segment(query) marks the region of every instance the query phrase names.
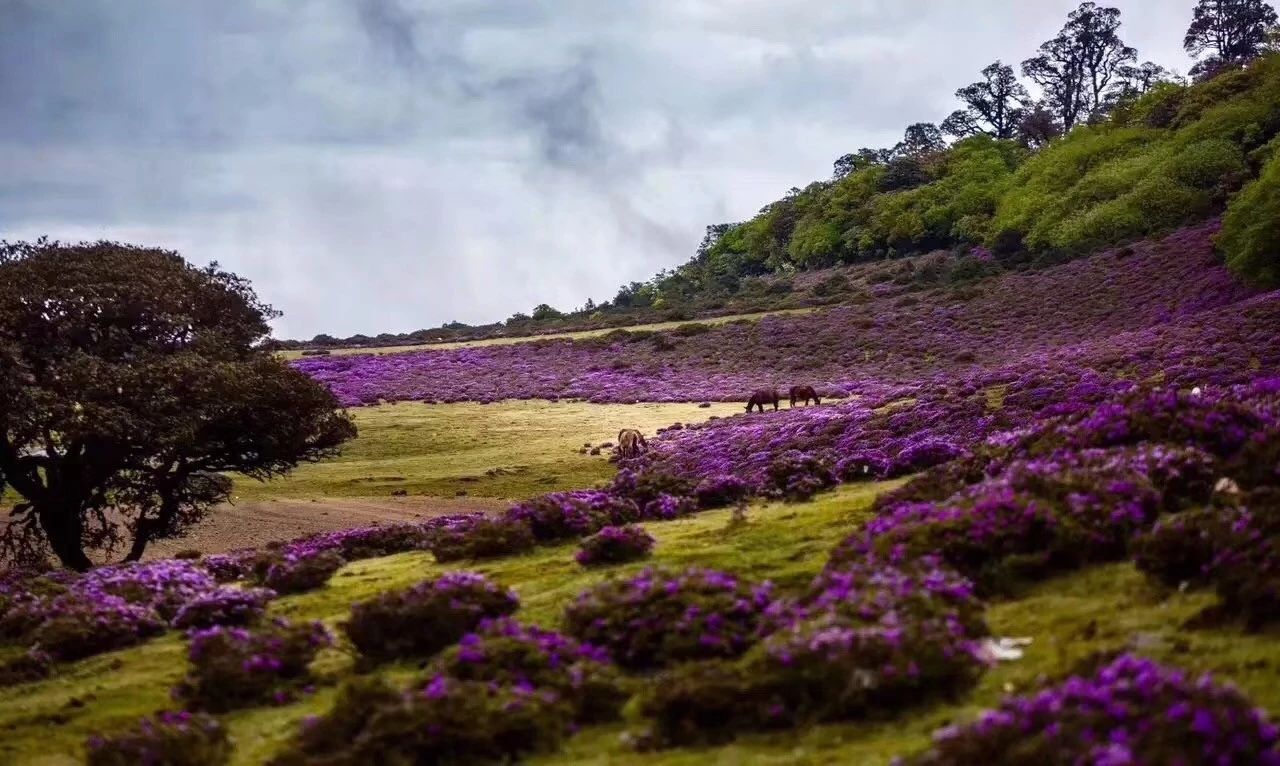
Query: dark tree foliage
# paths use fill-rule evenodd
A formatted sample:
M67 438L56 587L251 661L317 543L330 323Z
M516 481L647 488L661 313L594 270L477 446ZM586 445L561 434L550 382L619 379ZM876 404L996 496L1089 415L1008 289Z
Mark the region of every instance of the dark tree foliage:
M893 149L892 158L919 158L946 148L946 143L942 133L938 127L932 123L923 122L910 125L906 128L903 140Z
M1264 0L1199 0L1193 12L1193 19L1184 38L1184 47L1193 57L1208 56L1192 70L1192 75L1204 75L1228 66L1238 65L1258 56L1269 46L1269 34L1278 21L1276 9Z
M65 245L45 242L0 244L0 490L7 486L22 497L0 541L14 557L33 546L46 546L67 566L81 571L92 566L85 549L115 550L125 544L128 560L138 560L150 540L178 536L229 495L230 481L222 474L234 471L262 481L285 473L301 462L327 458L355 434L355 426L327 389L285 364L261 346L274 312L257 298L247 281L214 266L193 268L175 252L106 242Z
M886 164L892 158L893 150L889 149L874 149L865 147L854 153L846 154L837 159L833 164L833 178L837 180L843 178L851 173L873 166Z
M1039 55L1021 63L1023 74L1040 86L1044 93L1045 106L1052 111L1064 130L1068 131L1106 104L1106 96L1120 78L1122 69L1136 59L1136 51L1123 43L1119 37L1120 11L1115 8L1101 7L1092 2L1085 2L1069 15L1067 23L1055 38L1042 44Z
M982 70L983 79L957 90L956 95L966 106L950 115L941 126L945 133L961 138L980 133L999 139L1014 138L1030 97L1026 90L1018 81L1012 68L997 60Z

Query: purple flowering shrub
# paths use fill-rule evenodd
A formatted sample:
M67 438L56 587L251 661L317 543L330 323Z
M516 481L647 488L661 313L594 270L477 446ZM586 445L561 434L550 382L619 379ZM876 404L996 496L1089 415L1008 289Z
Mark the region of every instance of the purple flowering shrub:
M477 628L484 619L508 616L517 609L519 602L514 592L498 585L478 574L458 570L406 589L384 593L353 605L344 629L351 642L368 662L432 656Z
M775 729L819 722L863 718L944 696L954 695L972 686L985 667L977 655L975 640L987 634L981 603L975 598L972 584L932 558L895 562L870 558L821 573L795 602L775 602L768 612L764 638L736 661L684 664L662 673L642 690L638 706L651 725L641 744L658 748L723 742L738 732Z
M1184 584L1203 585L1209 581L1211 567L1216 555L1231 527L1234 508L1206 507L1169 515L1160 520L1152 529L1135 539L1133 547L1133 558L1137 568L1166 586L1178 587Z
M534 549L536 541L528 523L512 518L491 518L482 516L437 532L433 535L429 548L436 560L442 564L465 559L479 560L526 553Z
M681 571L649 569L627 579L608 580L584 591L564 610L564 631L577 639L606 649L620 666L630 669L649 669L681 661L741 655L756 639L765 611L773 601L771 583L752 585L726 573L707 569L692 568Z
M154 562L104 567L89 571L73 584L73 589L91 597L112 596L120 598L128 603L152 609L164 620L171 620L180 608L193 598L217 587L217 583L205 569L190 561L174 560L162 560Z
M768 482L765 491L766 495L794 501L807 500L820 491L835 485L837 481L836 476L832 469L831 461L825 457L796 450L789 450L775 457L769 465L767 471Z
M181 629L206 628L217 625L228 626L246 626L259 620L265 612L268 602L276 597L275 591L261 588L245 588L223 587L192 599L180 609L172 622L173 627Z
M731 505L750 495L750 488L746 481L731 474L719 474L703 478L695 487L694 494L699 508L717 508Z
M1280 620L1280 492L1272 491L1256 491L1243 501L1244 506L1228 519L1229 523L1221 533L1221 543L1215 546L1215 556L1208 568L1208 576L1228 613L1242 615L1250 628L1256 629Z
M605 651L562 634L519 623L508 618L484 622L475 633L470 633L435 658L428 667L428 673L460 680L495 683L508 686L528 686L552 693L573 708L575 720L581 723L594 723L615 719L628 696L620 674Z
M183 712L161 712L153 718L143 718L136 728L107 736L95 735L88 738L85 749L85 757L87 766L138 766L142 764L162 764L166 766L222 766L231 760L232 746L225 729L213 716Z
M39 608L44 610L44 619L25 636L25 642L38 647L58 661L73 661L105 652L133 646L163 632L165 626L152 609L125 602L122 598L111 596L95 597L79 594L69 594L42 604Z
M1191 766L1218 764L1280 765L1280 735L1264 714L1237 691L1206 676L1194 680L1182 672L1139 657L1124 654L1090 676L1076 676L1027 696L1010 697L969 725L951 726L936 733L932 749L905 762L911 766L974 766L999 763L1180 764Z
M306 685L310 678L308 668L318 651L332 643L332 637L320 622L294 624L282 618L258 627L252 628L216 626L189 632L188 658L190 666L187 678L173 690L176 697L182 700L188 709L217 713L269 703L282 704L291 700L295 691Z
M249 574L248 558L242 554L211 554L198 561L219 583L226 583L246 578Z
M580 549L575 555L575 559L579 564L589 567L631 562L646 558L651 555L655 540L644 528L636 525L605 527L595 534L583 540L580 544Z
M323 717L306 720L294 741L271 762L274 766L362 766L366 764L501 764L521 762L526 756L556 750L569 730L572 711L552 693L525 685L509 686L436 676L423 686L401 694L378 678L355 679L343 687L331 711Z
M307 554L299 554L287 551L278 555L270 557L260 578L260 582L268 588L282 595L302 593L323 587L346 562L340 553L334 550L322 550Z

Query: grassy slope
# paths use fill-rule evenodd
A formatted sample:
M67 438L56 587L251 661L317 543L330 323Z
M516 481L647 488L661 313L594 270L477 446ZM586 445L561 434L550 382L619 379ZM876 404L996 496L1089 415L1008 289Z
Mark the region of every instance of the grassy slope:
M923 746L933 728L994 703L1005 690L1028 688L1038 675L1059 673L1090 651L1135 646L1150 655L1196 669L1212 670L1238 682L1260 705L1280 711L1280 651L1273 636L1246 636L1231 628L1189 631L1178 626L1214 600L1208 593L1165 594L1154 591L1130 565L1118 564L1069 575L1036 587L1018 599L992 606L988 616L997 635L1026 635L1036 639L1026 659L991 670L974 693L956 704L934 706L890 721L816 727L793 733L746 738L725 747L641 755L629 752L619 740L624 725L584 729L559 754L538 760L544 764L865 763L888 763L892 756ZM78 745L89 732L119 725L167 704L167 690L183 673L182 643L172 634L141 647L79 662L54 679L8 690L0 699L0 763L71 764ZM755 506L745 527L728 528L729 511L709 512L690 519L647 525L658 539L655 562L678 566L695 564L726 568L754 578L771 578L785 586L800 586L821 568L828 548L867 518L870 499L887 485L845 487L807 504ZM517 589L522 599L521 619L554 626L563 607L580 589L606 575L584 571L571 561L572 545L470 567ZM407 585L445 570L424 554L405 554L349 565L323 590L278 601L274 613L338 623L352 602L384 589ZM314 696L287 707L250 709L227 717L237 742L237 764L260 763L279 747L304 715L322 712L332 699L334 683L348 671L350 660L335 649L317 661L324 681ZM404 664L383 671L405 680L414 669ZM613 571L618 574L639 568L633 564Z
M634 332L670 330L682 325L693 323L716 325L745 320L754 321L767 316L809 313L816 309L810 308L798 308L730 315L724 316L606 328L525 336L491 338L480 340L374 347L331 349L331 355L388 354L428 350L444 350L501 345L509 345L540 340L571 338L575 339L595 337L619 330ZM302 351L280 351L281 356L286 359L302 358Z
M360 434L336 460L302 466L289 477L264 484L245 480L236 481L236 499L305 498L332 496L385 496L400 488L411 494L451 497L461 490L472 496L522 498L549 491L589 487L612 476L614 470L606 455L579 455L582 444L615 441L620 428L635 427L649 435L675 422L693 422L741 412L739 404L717 403L706 409L693 404L602 405L570 402L511 401L487 405L468 403L441 405L406 403L352 409Z

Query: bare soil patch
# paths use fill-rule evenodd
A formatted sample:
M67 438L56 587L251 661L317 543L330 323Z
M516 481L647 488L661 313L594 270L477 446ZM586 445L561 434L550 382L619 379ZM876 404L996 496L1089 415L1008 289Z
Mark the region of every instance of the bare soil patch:
M271 541L281 541L316 533L371 525L421 520L448 514L498 511L510 505L512 501L490 498L465 497L453 498L411 496L407 497L358 498L354 497L293 500L289 499L250 501L227 504L216 509L203 524L183 539L159 541L149 546L145 559L166 558L181 550L195 549L205 553L216 553L241 548L262 546Z

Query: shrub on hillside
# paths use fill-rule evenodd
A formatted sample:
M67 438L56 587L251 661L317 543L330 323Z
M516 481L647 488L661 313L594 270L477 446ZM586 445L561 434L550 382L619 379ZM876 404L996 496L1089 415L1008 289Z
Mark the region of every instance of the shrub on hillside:
M1243 279L1270 288L1280 287L1280 250L1276 244L1280 239L1280 155L1275 155L1266 165L1260 177L1241 192L1229 204L1217 242L1225 257L1228 267Z
M430 657L475 629L484 619L508 616L516 610L519 603L513 591L497 585L481 575L468 572L450 572L434 580L428 580L407 589L384 593L354 605L344 629L357 650L368 660L381 661L404 658Z
M199 563L220 583L230 582L248 577L250 573L248 557L245 553L237 554L215 554L204 557Z
M172 622L173 626L180 629L205 628L217 625L230 626L244 626L256 622L265 612L267 603L277 596L273 590L258 588L239 588L225 587L203 595L191 601L181 608Z
M37 681L46 678L51 675L53 668L53 659L44 651L33 648L4 660L0 660L0 688Z
M330 712L323 717L307 719L293 742L272 761L273 766L362 766L366 764L502 764L519 762L531 755L556 749L569 729L571 711L550 692L435 676L424 687L400 694L378 678L358 678L344 686Z
M71 661L135 645L164 631L164 624L151 609L127 603L117 597L105 597L97 598L74 594L69 594L39 607L46 617L27 636L30 643L38 646L57 661Z
M136 728L110 735L94 735L88 738L85 747L86 766L138 766L142 764L153 764L167 766L222 766L230 761L232 748L227 732L220 722L212 716L185 712L163 712L152 718L143 719Z
M935 733L932 749L904 762L910 766L972 766L1001 763L1181 764L1204 766L1215 764L1273 764L1280 761L1276 726L1267 721L1263 712L1233 688L1219 684L1207 676L1196 681L1179 671L1130 655L1122 655L1090 676L1076 676L1027 696L1011 697L970 724L950 726Z
M1138 537L1134 542L1133 555L1137 568L1167 586L1176 587L1186 584L1199 585L1209 582L1211 565L1233 522L1234 509L1210 507L1185 511L1165 517L1148 532Z
M508 686L530 685L540 690L550 691L573 708L575 720L583 724L615 719L627 697L620 675L605 651L567 636L504 618L487 622L436 657L428 668L428 673L468 681L488 682Z
M728 506L750 495L750 487L745 481L738 477L730 474L718 474L706 478L699 482L694 491L694 495L697 501L698 507L706 509Z
M190 665L187 677L173 692L190 709L216 713L268 703L283 704L291 699L294 692L309 680L308 667L320 649L331 644L332 637L320 622L294 624L282 619L253 629L220 626L192 631L189 635L188 658Z
M603 566L640 560L650 556L655 540L644 528L634 525L618 527L608 526L581 542L580 549L575 556L575 561L584 566Z
M317 589L324 586L338 570L347 562L337 551L323 550L312 553L300 555L286 552L278 557L268 565L261 579L262 584L282 595L301 593Z
M792 501L805 501L820 491L836 484L837 480L829 460L819 455L792 450L783 453L774 458L770 464L767 473L769 483L766 489L766 494Z
M505 517L508 521L526 523L536 540L544 543L575 539L591 534L610 523L608 510L599 506L605 502L604 493L592 491L549 493L518 504L507 511Z
M480 517L467 524L455 526L435 533L429 548L437 562L444 563L467 559L477 560L522 554L533 550L537 542L527 522L510 517L498 518Z
M693 568L678 572L650 568L631 578L605 581L581 593L566 609L564 619L565 632L585 642L605 648L620 666L635 669L654 668L685 660L738 656L756 641L764 612L772 602L772 584L750 585L729 574L712 570Z
M1242 502L1246 505L1230 518L1230 525L1221 533L1209 571L1209 576L1219 596L1230 613L1242 615L1250 628L1256 629L1280 620L1280 490L1273 488L1255 492Z

